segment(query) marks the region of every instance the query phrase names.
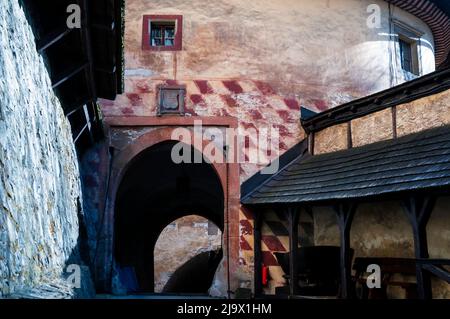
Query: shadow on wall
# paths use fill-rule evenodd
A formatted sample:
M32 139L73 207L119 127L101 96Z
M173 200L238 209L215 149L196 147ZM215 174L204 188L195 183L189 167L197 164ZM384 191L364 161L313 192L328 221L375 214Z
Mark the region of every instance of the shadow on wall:
M88 240L86 221L79 198L78 198L77 203L78 209L77 214L78 218L79 232L77 243L67 261L65 269L66 271L63 275L64 279L71 285L75 285L73 291L73 298L79 299L95 298L96 292L92 276L93 272L92 266L93 264L90 258ZM75 277L79 275L79 279Z
M166 292L162 290L171 279L172 274L179 274L178 270L188 263L201 255L201 253L219 251L222 244L222 232L213 222L203 217L196 215L189 215L178 219L166 226L159 236L154 249L154 277L155 281L154 288L155 292ZM208 265L202 265L198 265L201 270L200 274L206 275L205 271L209 271ZM208 262L200 258L197 262L201 261ZM213 271L218 267L215 263ZM197 272L193 268L192 273ZM191 292L186 290L181 292Z
M162 290L163 293L178 293L201 294L208 294L208 291L212 283L214 276L219 264L222 259L223 255L222 249L200 253L188 261L176 270Z

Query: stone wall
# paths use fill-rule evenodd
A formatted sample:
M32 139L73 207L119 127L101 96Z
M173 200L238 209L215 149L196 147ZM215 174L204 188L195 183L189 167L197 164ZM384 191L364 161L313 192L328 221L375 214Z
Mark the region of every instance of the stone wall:
M0 211L0 296L17 295L26 296L44 297L46 291L50 297L70 297L74 294L61 278L67 260L74 256L78 238L78 217L81 193L76 155L72 139L70 125L64 116L59 102L55 95L42 57L37 54L34 36L22 9L16 0L0 2ZM43 287L40 294L39 287Z
M81 182L83 191L83 208L84 216L87 251L91 261L95 260L97 251L97 242L102 225L105 208L106 196L110 171L110 156L107 143L103 141L98 143L84 153L83 157L80 163Z
M203 217L191 215L176 220L165 228L161 233L154 249L155 263L154 274L155 272L155 292L161 292L171 275L183 264L195 256L203 252L216 250L221 248L222 244L222 233L218 227Z

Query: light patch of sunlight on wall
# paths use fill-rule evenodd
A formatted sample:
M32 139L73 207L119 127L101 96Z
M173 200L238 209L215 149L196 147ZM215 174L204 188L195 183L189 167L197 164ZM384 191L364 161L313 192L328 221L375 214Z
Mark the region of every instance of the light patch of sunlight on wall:
M155 292L161 292L171 275L183 264L195 256L203 252L220 249L222 237L222 233L218 227L210 221L202 217L195 215L189 215L176 220L164 228L159 237L155 246L154 253Z

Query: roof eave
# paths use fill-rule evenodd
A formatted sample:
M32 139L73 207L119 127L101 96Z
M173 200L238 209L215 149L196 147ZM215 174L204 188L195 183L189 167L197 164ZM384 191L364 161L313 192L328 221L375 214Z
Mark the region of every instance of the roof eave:
M446 68L431 73L413 80L377 93L358 99L349 102L318 114L306 120L301 120L301 125L307 133L314 133L334 125L344 123L363 116L391 107L406 103L428 96L450 89L450 69Z

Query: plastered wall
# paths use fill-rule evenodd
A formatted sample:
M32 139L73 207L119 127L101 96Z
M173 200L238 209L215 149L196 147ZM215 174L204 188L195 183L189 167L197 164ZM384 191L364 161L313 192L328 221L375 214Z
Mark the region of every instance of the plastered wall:
M418 99L411 102L399 105L393 108L388 108L359 118L353 119L350 123L343 123L326 128L319 132L314 133L314 154L318 155L321 154L346 149L351 145L357 147L385 140L393 139L395 130L397 137L399 137L418 132L432 128L450 124L450 91L448 90L440 93ZM351 144L349 141L349 126L351 131Z
M258 131L262 128L272 127L278 130L280 135L279 152L273 158L287 150L305 137L299 123L300 104L318 112L390 87L404 81L398 73L399 64L394 37L391 33L393 29L392 19L396 19L422 32L421 53L423 64L421 69L424 74L434 70L433 37L427 25L414 16L381 0L279 0L275 1L263 0L245 2L236 0L152 1L137 0L127 3L125 22L125 92L113 102L104 101L101 106L105 116L156 116L157 86L161 84L186 85L186 116L229 116L238 118L240 129L254 129ZM183 15L182 50L161 52L142 50L143 15ZM380 28L369 28L366 21L370 15L367 10L370 4L377 4L380 9ZM241 163L241 183L255 173L263 166L253 163ZM254 150L258 141L250 141L247 146Z
M414 258L414 246L412 228L402 207L400 202L394 201L390 202L369 202L358 206L352 225L350 237L350 246L355 250L354 257L387 257ZM450 202L450 197L439 197L427 226L429 257L439 259L448 259L450 255L450 216L449 212ZM314 209L314 231L315 245L333 245L340 246L339 231L335 214L330 208L323 207ZM432 282L433 298L450 299L450 286L443 281L433 278ZM405 298L405 291L400 288L393 288L388 291L388 298ZM401 276L396 279L415 282L415 278Z

